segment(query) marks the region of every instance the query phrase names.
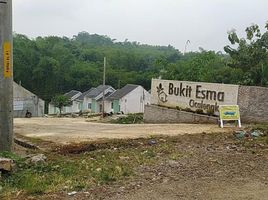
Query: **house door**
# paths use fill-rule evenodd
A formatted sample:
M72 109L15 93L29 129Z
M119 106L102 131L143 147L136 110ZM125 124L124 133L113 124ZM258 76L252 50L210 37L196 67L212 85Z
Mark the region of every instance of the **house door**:
M102 112L102 104L100 104L99 107L100 112Z
M114 113L116 113L120 112L120 109L119 100L114 100L113 103L113 107Z

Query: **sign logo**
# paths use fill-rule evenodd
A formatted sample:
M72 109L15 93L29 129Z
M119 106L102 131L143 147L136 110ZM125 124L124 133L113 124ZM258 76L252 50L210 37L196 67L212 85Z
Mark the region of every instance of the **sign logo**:
M160 82L159 86L155 87L157 88L158 98L160 101L164 103L168 101L167 99L168 95L164 92L164 89L161 83Z

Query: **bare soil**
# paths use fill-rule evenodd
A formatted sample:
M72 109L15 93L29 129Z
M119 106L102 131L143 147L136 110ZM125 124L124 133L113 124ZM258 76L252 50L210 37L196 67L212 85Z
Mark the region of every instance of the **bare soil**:
M96 194L96 196L91 196L92 199L126 200L176 200L181 199L186 200L190 199L207 200L209 199L214 200L268 200L268 145L254 141L248 141L248 139L240 141L236 139L230 134L209 134L187 135L179 136L173 141L179 152L182 152L182 157L176 160L166 160L165 158L157 165L153 167L142 167L136 171L138 175L135 181L130 181L114 189L114 185L108 188L104 195Z
M28 119L24 118L21 118L14 121L15 126L14 130L16 134L26 137L37 138L47 141L51 141L57 143L65 144L70 143L76 143L88 141L94 141L106 139L130 139L153 136L156 135L163 135L172 136L184 134L198 134L200 133L227 132L231 130L229 128L223 129L219 128L217 125L211 124L129 124L113 124L88 122L83 118L32 118Z

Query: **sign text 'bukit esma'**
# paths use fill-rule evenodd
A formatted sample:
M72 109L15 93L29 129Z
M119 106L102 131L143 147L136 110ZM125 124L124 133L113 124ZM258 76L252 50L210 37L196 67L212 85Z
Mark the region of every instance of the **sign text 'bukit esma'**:
M213 112L217 114L219 110L219 105L226 105L237 104L238 86L234 85L219 84L207 83L194 82L165 80L157 79L152 79L152 104L159 105L169 107L191 108L192 110L201 109L205 112Z

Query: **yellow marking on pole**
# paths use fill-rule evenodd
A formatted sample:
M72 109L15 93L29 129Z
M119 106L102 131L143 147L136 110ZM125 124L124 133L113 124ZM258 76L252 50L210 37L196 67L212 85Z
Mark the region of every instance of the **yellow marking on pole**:
M10 78L12 76L12 72L11 57L11 43L9 42L4 42L3 50L4 66L4 78Z

